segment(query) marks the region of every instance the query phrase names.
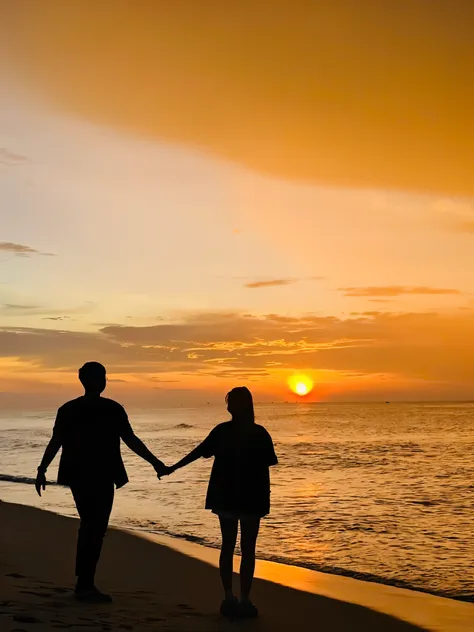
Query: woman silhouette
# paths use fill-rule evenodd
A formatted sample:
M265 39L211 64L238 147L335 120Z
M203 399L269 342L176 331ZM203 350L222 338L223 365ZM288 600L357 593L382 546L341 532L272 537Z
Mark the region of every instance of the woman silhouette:
M226 397L227 408L233 419L216 426L199 446L169 470L174 471L191 463L201 457L207 458L215 457L207 493L206 508L218 515L222 534L222 544L220 558L220 573L225 595L221 608L221 614L228 616L257 617L259 612L249 599L255 566L255 549L261 518L270 512L270 484L269 467L277 464L272 438L264 427L255 423L252 395L246 387L238 387L230 391ZM241 531L241 559L240 574L241 596L240 605L234 596L232 587L233 557L236 543L239 520Z

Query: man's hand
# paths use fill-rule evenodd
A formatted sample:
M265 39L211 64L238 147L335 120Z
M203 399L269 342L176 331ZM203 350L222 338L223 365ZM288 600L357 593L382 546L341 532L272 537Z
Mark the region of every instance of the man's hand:
M41 497L41 488L44 492L45 491L46 487L46 478L45 471L40 469L38 469L37 475L35 483L35 488L39 496Z
M165 476L171 474L173 470L169 467L165 465L162 461L156 460L158 461L154 464L154 468L156 472L159 479L163 476Z

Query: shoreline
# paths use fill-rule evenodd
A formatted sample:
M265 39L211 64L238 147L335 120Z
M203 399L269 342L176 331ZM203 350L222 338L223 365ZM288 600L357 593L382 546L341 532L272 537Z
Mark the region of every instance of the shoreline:
M254 624L263 630L308 630L308 618L316 618L322 629L374 631L382 630L432 630L438 632L466 632L473 629L474 605L459 601L374 583L259 559L257 563L254 596L263 616L258 622L233 623L233 629ZM218 557L218 550L174 538L112 527L107 536L98 576L99 585L112 592L118 599L112 610L113 618L128 617L131 623L108 621L115 626L94 629L118 629L149 630L158 608L160 621L172 621L172 630L203 630L223 629L221 620L215 614L220 602L221 590L216 564ZM67 592L73 585L73 562L78 519L23 505L0 501L0 540L2 544L2 594L5 589L15 608L38 613L30 615L43 622L49 615L51 627L73 627L67 621L51 625L51 616L56 612L56 619L80 617L80 608L64 597L53 596L47 586L56 586L56 590ZM8 616L3 605L0 615ZM23 591L17 585L30 588ZM48 628L36 627L39 632Z
M441 591L431 590L411 584L407 581L388 578L368 573L360 572L337 567L329 567L319 566L315 563L305 563L298 560L276 555L268 555L261 551L257 554L259 561L273 562L286 566L304 569L310 571L352 579L374 584L397 588L412 591L443 598L450 599L464 603L474 603L474 586L472 594L465 596L452 594L448 591ZM191 543L204 548L215 551L219 549L219 545L214 545L201 537L173 532L164 529L156 530L144 527L130 527L114 523L113 518L108 526L139 535L144 534L179 541L177 542ZM0 475L0 482L12 482L24 485L33 485L35 480L29 477L8 475ZM43 509L59 515L69 517L75 517L76 513L66 513L50 509ZM62 487L53 481L48 482L48 486ZM31 507L36 506L25 503L13 503Z
M465 597L451 594L446 591L436 591L417 586L403 580L394 580L381 576L335 567L326 567L302 562L282 556L273 556L258 552L256 561L275 563L293 568L298 568L318 573L351 579L368 583L396 588L466 603L474 603L474 594ZM191 544L214 551L219 550L219 546L208 542L203 538L165 531L155 531L142 528L130 528L112 525L110 526L141 535L149 535Z

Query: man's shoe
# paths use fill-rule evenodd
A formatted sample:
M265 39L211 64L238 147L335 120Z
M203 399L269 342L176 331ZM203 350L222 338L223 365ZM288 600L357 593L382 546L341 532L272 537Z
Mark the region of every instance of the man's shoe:
M80 588L76 588L74 594L75 599L82 602L91 603L112 603L112 596L103 593L94 586L93 587L84 589Z

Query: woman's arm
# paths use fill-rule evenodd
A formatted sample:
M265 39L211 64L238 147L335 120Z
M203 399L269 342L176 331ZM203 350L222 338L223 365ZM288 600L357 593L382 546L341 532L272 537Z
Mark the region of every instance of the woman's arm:
M205 440L180 461L170 468L171 471L174 471L190 464L202 457L209 458L215 455L216 443L216 438L219 427L215 427L210 433Z
M193 450L186 456L177 463L169 468L173 471L177 470L190 464L197 460L203 456L202 443Z

